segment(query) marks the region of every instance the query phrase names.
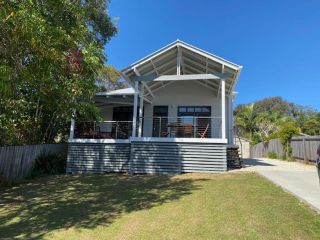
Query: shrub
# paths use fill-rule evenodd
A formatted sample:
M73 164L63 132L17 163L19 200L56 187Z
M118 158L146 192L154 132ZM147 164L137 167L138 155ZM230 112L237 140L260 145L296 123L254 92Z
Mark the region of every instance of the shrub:
M40 156L35 159L35 161L32 172L32 177L33 177L46 174L58 174L65 173L66 169L66 155L64 154L57 154L48 152L44 152L39 155Z
M269 157L267 158L273 159L277 159L278 158L277 154L273 151L269 152L268 152L267 156Z
M290 144L291 138L296 135L300 133L300 128L294 125L293 123L289 122L281 126L279 134L280 140L283 147L283 149L285 156L286 159L291 157L292 155L292 148Z

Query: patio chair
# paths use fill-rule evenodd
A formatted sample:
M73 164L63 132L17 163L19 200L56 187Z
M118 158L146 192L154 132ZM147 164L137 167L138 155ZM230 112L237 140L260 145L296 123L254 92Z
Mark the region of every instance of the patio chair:
M207 124L206 128L205 129L202 133L198 133L198 137L201 138L205 138L205 136L209 128L210 124Z

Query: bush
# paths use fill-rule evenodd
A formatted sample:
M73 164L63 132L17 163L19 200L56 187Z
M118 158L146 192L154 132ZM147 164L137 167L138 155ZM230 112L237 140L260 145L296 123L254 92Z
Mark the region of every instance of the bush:
M41 153L40 156L35 159L35 161L32 172L32 177L33 177L46 174L58 174L65 173L66 169L66 155L64 154L58 154L47 152L49 153Z
M291 158L292 156L292 148L290 144L291 138L296 135L300 133L300 128L294 125L293 123L289 122L281 126L279 134L280 140L283 147L283 150L285 155L285 159L282 160L287 160L287 158Z
M277 159L278 158L277 154L273 151L269 152L268 152L267 156L269 157L267 158L273 159Z

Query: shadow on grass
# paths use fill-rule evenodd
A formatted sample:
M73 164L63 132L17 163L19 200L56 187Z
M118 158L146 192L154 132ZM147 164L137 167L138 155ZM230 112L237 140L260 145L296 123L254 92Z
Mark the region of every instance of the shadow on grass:
M67 229L71 227L80 228L94 228L100 225L108 225L123 214L144 209L148 209L180 198L191 193L200 188L192 179L178 179L168 175L140 176L135 176L131 177L122 175L111 174L103 175L86 174L82 175L66 175L41 178L14 188L2 190L0 194L0 237L10 239L18 236L29 239L37 239L42 237L46 233L58 229Z

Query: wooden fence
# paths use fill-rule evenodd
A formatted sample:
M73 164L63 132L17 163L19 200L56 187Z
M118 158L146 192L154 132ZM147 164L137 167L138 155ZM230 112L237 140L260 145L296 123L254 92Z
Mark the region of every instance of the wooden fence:
M292 154L294 159L297 161L302 161L306 163L315 163L317 156L317 152L316 154L317 149L320 144L320 136L314 136L312 137L295 137L291 139ZM283 155L283 148L281 143L279 139L274 139L269 142L265 144L261 143L254 145L251 149L251 153L252 157L267 157L269 152L274 152L280 159Z
M63 144L44 144L36 145L14 146L8 146L0 147L0 173L5 179L10 180L15 180L20 179L26 177L30 175L33 167L34 161L40 154L45 153L63 153L67 151L67 144L61 143Z

